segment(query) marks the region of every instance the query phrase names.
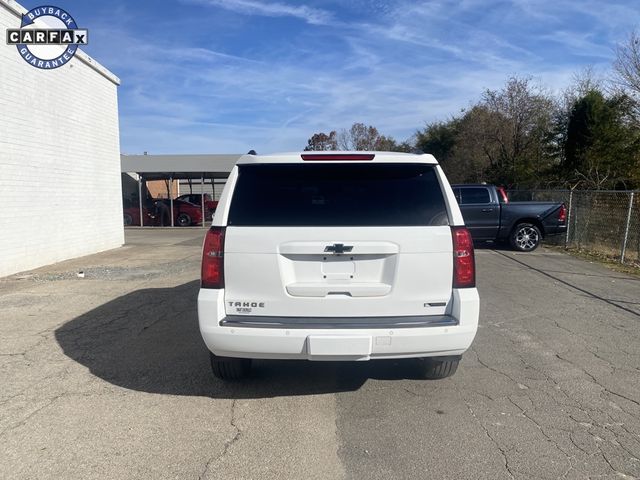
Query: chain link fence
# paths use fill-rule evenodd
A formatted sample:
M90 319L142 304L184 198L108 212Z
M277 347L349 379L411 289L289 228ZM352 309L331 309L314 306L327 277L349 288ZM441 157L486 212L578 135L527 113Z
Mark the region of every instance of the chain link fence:
M542 190L513 190L508 192L510 201L549 201L564 202L568 210L567 216L568 226L567 235L560 237L550 237L546 242L585 250L615 258L621 262L640 266L640 191Z

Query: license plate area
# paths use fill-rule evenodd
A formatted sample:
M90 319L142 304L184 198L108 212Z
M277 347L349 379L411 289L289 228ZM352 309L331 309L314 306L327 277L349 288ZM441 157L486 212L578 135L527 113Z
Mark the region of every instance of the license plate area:
M307 346L309 355L314 356L347 356L362 357L371 355L372 343L371 336L355 335L311 335L307 337Z
M355 272L355 263L352 259L354 257L346 257L338 256L336 257L324 257L323 261L321 264L321 271L324 279L352 279Z

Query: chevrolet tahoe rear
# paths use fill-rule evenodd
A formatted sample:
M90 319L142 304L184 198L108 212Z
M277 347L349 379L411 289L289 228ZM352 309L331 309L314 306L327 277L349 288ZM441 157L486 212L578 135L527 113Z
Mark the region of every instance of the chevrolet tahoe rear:
M426 378L443 378L454 373L461 357L473 341L478 326L479 300L475 284L475 263L473 245L452 190L436 160L430 155L371 152L306 152L301 154L247 155L240 158L229 177L203 245L202 278L198 301L199 328L211 355L212 372L221 379L236 379L248 374L252 359L302 359L318 361L417 358Z

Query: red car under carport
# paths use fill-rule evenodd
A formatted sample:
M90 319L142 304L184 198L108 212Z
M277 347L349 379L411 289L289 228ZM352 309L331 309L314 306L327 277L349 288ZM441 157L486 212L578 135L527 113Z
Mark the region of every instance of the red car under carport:
M143 206L144 226L163 226L171 226L170 215L170 199L157 199L147 203L147 206ZM201 207L197 205L181 200L176 199L173 201L174 217L174 225L183 227L201 225L202 221ZM125 226L140 226L140 211L139 206L131 206L123 209L123 220ZM167 212L163 223L161 216L163 211ZM156 206L156 202L161 202L166 208L160 206Z
M191 203L200 206L204 199L205 214L205 218L210 221L218 205L218 201L212 200L211 195L204 193L206 194L184 194L177 197L177 199Z

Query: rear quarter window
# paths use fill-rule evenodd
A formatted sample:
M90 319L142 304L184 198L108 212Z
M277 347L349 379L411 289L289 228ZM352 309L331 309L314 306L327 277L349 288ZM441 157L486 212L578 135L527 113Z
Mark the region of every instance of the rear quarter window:
M424 226L449 225L445 200L433 165L421 164L366 164L324 164L272 164L240 165L238 177L231 202L227 225L244 226Z

